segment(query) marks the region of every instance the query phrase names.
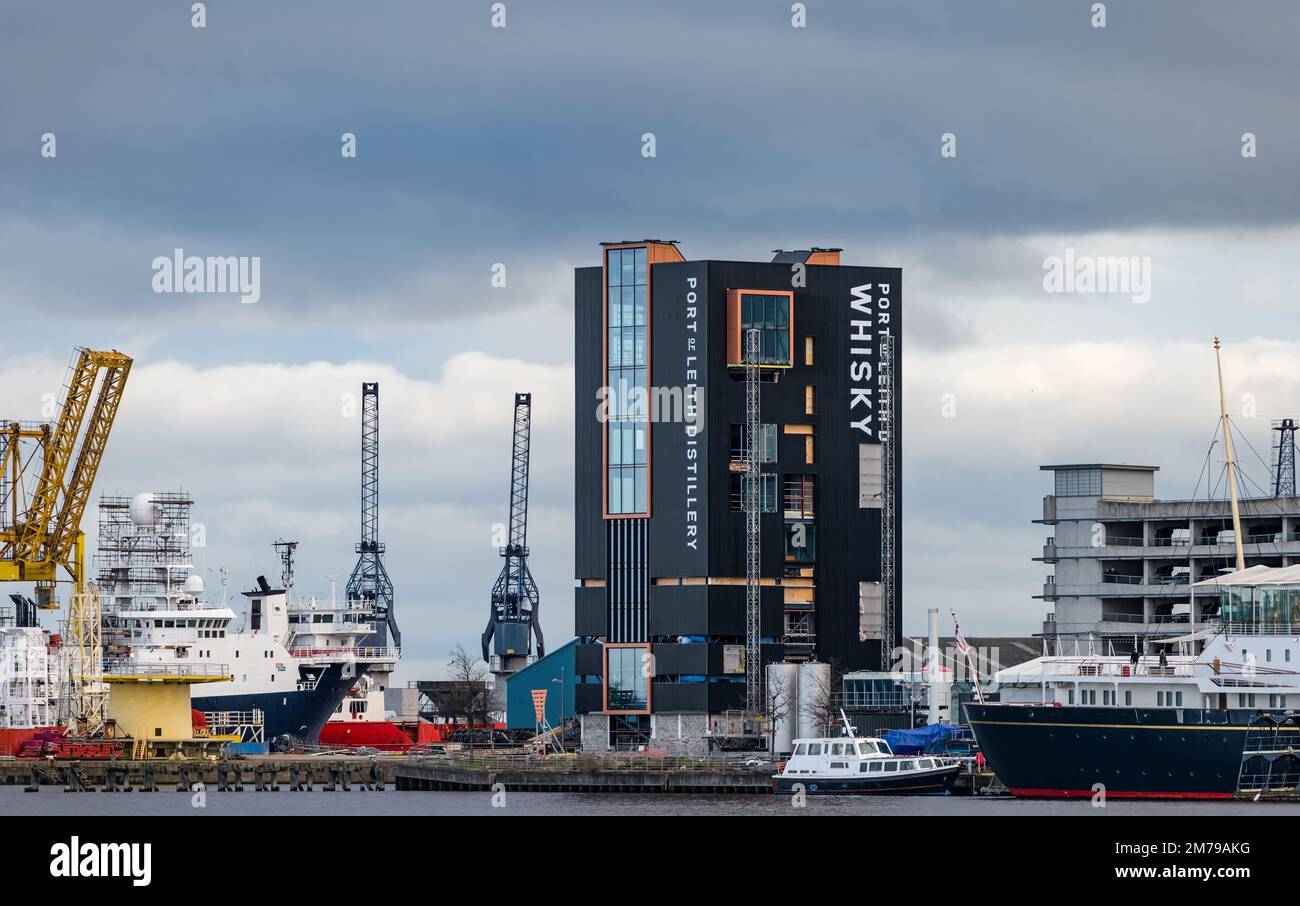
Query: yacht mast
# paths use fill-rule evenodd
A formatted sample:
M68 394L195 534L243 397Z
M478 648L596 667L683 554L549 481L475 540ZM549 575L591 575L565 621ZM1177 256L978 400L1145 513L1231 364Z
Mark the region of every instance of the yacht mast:
M1236 569L1242 572L1245 568L1236 477L1236 468L1225 398L1220 353L1220 339L1216 335L1214 342L1218 375L1222 427L1225 441L1226 465L1228 470L1229 486L1236 556Z

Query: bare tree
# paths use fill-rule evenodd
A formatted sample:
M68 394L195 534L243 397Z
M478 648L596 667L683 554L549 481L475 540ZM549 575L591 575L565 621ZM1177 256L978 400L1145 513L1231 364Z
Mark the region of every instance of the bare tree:
M470 729L479 724L490 724L491 692L488 682L489 673L486 664L480 659L468 653L460 643L451 650L448 665L449 681L438 696L437 708L440 713L458 723L462 722Z
M822 735L835 735L833 729L839 721L839 712L842 702L842 697L837 691L842 680L842 672L836 661L830 661L830 669L824 676L818 675L813 681L814 685L812 691L807 695L804 713Z
M766 702L766 731L769 737L768 748L770 753L775 754L776 727L790 720L797 722L797 712L796 689L794 684L790 683L786 674L781 671L769 672L765 686Z

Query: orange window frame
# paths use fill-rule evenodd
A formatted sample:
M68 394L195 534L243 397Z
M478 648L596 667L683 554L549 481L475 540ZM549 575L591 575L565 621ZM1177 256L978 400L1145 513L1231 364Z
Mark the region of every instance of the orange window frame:
M794 337L795 313L795 303L793 290L727 289L727 357L728 367L741 367L745 364L741 339L741 295L760 295L783 296L789 299L789 321L787 328L790 338L790 364L768 364L759 366L765 369L787 369L793 367L795 359Z
M669 261L685 261L684 257L674 244L660 242L629 242L602 244L602 381L607 393L609 388L609 353L608 296L609 280L608 251L642 248L646 249L646 358L647 390L650 386L653 372L653 296L653 264ZM652 458L653 442L652 422L646 417L646 506L644 512L611 514L608 507L608 418L603 422L601 460L602 515L604 519L650 518L653 508L653 462Z
M603 645L602 697L603 713L610 715L639 715L651 713L653 704L653 682L654 676L653 651L651 643L607 643ZM632 648L644 650L651 658L651 672L646 678L646 708L635 710L609 710L609 652L613 649L627 649Z

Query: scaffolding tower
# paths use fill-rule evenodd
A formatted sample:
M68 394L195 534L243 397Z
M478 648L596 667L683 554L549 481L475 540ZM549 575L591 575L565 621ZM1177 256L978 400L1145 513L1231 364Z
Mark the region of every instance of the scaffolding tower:
M761 558L761 519L760 440L761 430L759 329L746 330L745 380L746 392L746 429L744 433L744 507L746 531L746 617L745 660L747 713L760 716L765 708L762 688L760 580Z
M880 343L879 382L881 408L879 438L881 449L881 517L880 542L881 568L881 617L880 670L887 671L892 669L891 656L896 640L896 553L895 540L897 487L895 453L896 449L893 431L896 407L895 388L895 345L893 335L882 335Z
M1272 420L1273 437L1274 497L1283 497L1296 496L1295 458L1295 441L1296 421L1292 418Z

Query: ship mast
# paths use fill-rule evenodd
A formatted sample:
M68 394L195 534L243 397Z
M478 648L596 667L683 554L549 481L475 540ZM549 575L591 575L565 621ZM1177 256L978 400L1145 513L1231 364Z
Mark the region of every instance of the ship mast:
M1216 336L1214 340L1218 378L1222 427L1224 435L1234 536L1237 571L1244 571L1245 567L1236 477L1236 468L1226 404L1220 355L1220 339Z

